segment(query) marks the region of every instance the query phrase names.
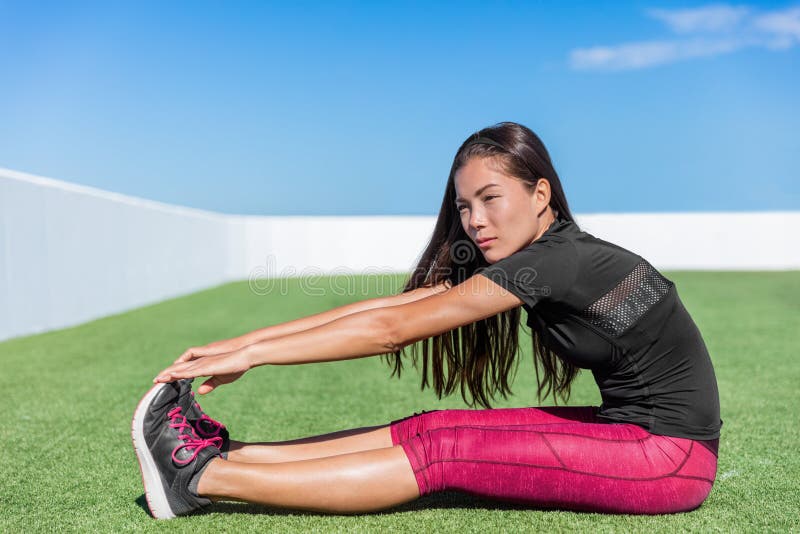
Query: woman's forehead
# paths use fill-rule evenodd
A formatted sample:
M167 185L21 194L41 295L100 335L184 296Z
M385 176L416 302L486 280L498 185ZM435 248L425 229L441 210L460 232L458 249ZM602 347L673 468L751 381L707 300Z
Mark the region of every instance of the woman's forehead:
M469 162L457 171L454 177L454 184L458 198L474 196L480 194L485 190L511 188L509 187L519 186L519 180L504 173L502 169L496 164L482 164L479 158L475 158Z

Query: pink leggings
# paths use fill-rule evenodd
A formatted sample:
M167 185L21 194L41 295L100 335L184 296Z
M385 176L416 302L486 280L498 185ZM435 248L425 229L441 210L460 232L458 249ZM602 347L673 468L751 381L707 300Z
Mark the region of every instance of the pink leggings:
M444 490L456 490L483 497L544 508L556 508L582 511L639 514L658 514L690 511L698 507L710 493L717 470L716 440L702 441L652 434L635 424L603 422L596 417L598 407L455 409L425 411L391 422L390 427L393 445L401 444L412 466L421 495Z

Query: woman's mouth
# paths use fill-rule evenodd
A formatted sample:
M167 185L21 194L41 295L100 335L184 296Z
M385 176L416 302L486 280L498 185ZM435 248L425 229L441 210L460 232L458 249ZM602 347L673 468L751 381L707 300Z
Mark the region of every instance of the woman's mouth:
M479 242L478 245L481 248L485 248L489 246L493 243L496 238L491 238L484 241Z

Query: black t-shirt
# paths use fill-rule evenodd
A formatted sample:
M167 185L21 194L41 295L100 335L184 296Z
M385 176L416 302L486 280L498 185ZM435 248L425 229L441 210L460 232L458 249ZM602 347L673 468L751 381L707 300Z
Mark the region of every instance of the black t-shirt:
M590 369L600 390L602 401L598 417L611 422L625 422L640 425L652 433L701 440L718 439L721 425L717 384L712 363L702 336L680 299L675 284L666 278L639 255L580 230L576 224L559 216L539 239L524 248L478 272L519 297L528 315L527 325L539 333L543 344L564 360L582 368Z

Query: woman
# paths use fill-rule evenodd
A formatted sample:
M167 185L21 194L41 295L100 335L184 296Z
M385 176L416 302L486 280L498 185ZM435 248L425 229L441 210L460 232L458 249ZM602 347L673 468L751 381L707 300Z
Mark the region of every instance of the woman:
M155 384L136 410L133 435L148 499L155 518L182 515L216 500L230 499L297 509L345 513L385 509L436 491L454 490L536 507L619 513L669 513L693 510L705 500L715 479L720 426L718 392L713 368L701 334L680 300L675 286L639 255L581 231L573 220L558 176L540 139L530 129L515 123L500 123L469 136L456 153L432 239L402 294L356 303L186 352L154 379ZM207 417L191 396L191 378L211 376L198 390L202 395L234 380L253 367L330 361L377 355L394 356L395 371L400 373L402 348L424 339L422 389L428 384L428 364L431 359L433 384L440 398L458 386L485 409L423 411L390 423L282 443L254 444L229 441L222 425ZM517 352L520 307L525 309L533 337L539 400L551 393L566 399L579 368L591 369L603 399L600 407L490 408L489 397L510 392L507 380Z

